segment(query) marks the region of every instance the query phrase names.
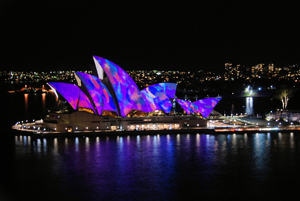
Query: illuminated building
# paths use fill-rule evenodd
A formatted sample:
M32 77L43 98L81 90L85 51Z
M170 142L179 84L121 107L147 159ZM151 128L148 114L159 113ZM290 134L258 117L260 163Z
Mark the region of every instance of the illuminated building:
M44 126L54 130L59 131L108 130L146 130L169 129L177 129L186 125L191 127L202 126L206 126L206 121L202 117L206 118L221 98L213 98L198 100L193 103L186 101L186 102L176 99L177 101L188 114L197 113L202 115L188 116L182 117L167 115L170 114L172 107L172 101L175 97L177 84L173 83L160 83L149 86L141 91L131 77L121 68L116 64L104 58L94 56L95 67L93 75L80 72L75 73L77 85L73 84L53 82L47 83L56 94L61 97L71 106L72 111L64 109L49 111L49 115L44 119Z

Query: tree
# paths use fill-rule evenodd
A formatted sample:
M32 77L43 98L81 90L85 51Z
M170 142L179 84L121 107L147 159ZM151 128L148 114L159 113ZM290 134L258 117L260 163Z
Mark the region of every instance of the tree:
M276 95L275 93L275 98L279 99L281 101L283 110L286 111L287 105L288 105L288 101L293 97L293 93L297 90L294 88L289 88L286 86L281 86L281 88L277 90Z

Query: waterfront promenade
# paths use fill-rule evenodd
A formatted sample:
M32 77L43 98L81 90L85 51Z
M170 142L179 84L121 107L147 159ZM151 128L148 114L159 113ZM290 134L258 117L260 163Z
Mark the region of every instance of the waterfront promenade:
M39 138L50 137L71 137L94 136L109 136L132 135L141 135L164 134L181 134L192 133L215 134L222 134L226 133L231 134L237 134L265 132L295 132L300 131L300 125L292 122L272 121L267 121L261 118L254 118L242 116L243 117L223 117L219 119L210 119L207 123L207 127L184 127L179 129L167 130L133 130L135 131L121 130L110 131L104 130L74 131L70 133L66 132L64 133L44 130L40 121L33 122L29 123L17 124L11 127L15 135L26 135Z

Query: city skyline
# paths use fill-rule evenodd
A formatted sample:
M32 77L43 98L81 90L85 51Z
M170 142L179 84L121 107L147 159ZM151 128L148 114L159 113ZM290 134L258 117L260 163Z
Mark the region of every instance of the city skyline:
M151 70L140 69L134 70L125 70L129 75L137 81L143 81L138 78L148 78L148 81L154 80L159 77L166 78L164 82L169 82L172 76L176 76L180 75L187 78L194 79L198 76L199 78L204 76L209 77L215 77L219 79L212 79L215 80L234 81L234 79L245 79L245 81L254 78L273 79L271 78L280 79L285 79L292 80L299 79L300 73L299 64L287 65L279 65L272 63L257 63L254 65L246 65L235 63L227 62L223 64L223 69L193 70L195 71L185 70L176 71L172 70L159 70L155 69ZM71 77L75 81L74 74L75 70L64 70L63 69L59 70L35 71L30 70L26 71L8 70L0 71L0 76L3 76L9 80L20 80L24 79L39 80L37 79L46 80L53 80L70 79L67 77ZM82 70L79 72L83 72L93 74L93 67L89 70Z
M162 2L142 2L110 3L98 2L98 4L71 4L52 1L48 3L35 1L25 2L14 1L10 3L3 1L1 16L3 26L2 39L3 58L0 70L47 70L70 69L79 70L88 69L92 62L92 55L99 55L114 61L125 69L134 70L138 69L179 70L183 69L192 70L222 69L225 62L242 63L249 65L264 62L271 62L279 64L294 64L299 63L299 42L295 27L299 20L297 16L296 7L290 3L282 2L274 2L267 4L235 1L198 3Z

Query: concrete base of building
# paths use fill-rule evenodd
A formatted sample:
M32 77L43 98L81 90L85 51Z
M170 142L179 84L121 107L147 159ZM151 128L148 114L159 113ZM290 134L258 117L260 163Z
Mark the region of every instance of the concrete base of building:
M50 113L43 121L43 127L56 132L65 133L63 132L70 133L88 131L98 132L113 131L131 131L160 130L178 130L183 128L194 127L207 127L207 120L201 118L197 116L157 116L135 117L118 118L107 116L102 116L91 114L86 112L76 111L76 112L65 114Z

